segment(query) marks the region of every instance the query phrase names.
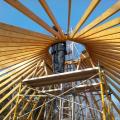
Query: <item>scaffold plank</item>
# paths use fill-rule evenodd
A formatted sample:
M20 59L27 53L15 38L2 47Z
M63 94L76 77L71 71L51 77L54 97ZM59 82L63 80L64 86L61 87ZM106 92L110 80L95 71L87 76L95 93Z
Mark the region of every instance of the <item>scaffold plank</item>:
M94 67L96 68L89 68L81 70L74 71L70 72L63 73L50 75L46 76L44 76L36 78L27 79L23 80L23 84L26 84L36 87L47 85L50 85L63 83L77 81L88 79L93 76L98 73L98 67ZM94 76L96 77L98 75Z

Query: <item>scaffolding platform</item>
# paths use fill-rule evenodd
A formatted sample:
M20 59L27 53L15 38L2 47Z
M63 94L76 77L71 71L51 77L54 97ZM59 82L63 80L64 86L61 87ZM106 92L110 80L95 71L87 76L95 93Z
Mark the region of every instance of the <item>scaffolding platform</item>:
M79 81L88 79L93 76L93 78L98 77L97 72L98 74L98 70L99 68L97 67L93 67L95 68L88 68L80 70L72 71L73 72L68 72L56 74L44 76L33 78L23 80L23 84L24 84L34 87L39 87L48 85L52 85L57 84L70 82Z

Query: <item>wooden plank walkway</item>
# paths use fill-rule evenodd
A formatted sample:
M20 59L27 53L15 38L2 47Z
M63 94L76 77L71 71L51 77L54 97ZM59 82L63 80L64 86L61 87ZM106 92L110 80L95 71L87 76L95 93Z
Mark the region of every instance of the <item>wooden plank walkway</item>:
M33 87L37 87L49 85L64 83L78 81L88 79L98 73L98 67L94 67L96 68L89 68L81 70L80 70L69 72L62 73L50 75L39 77L28 79L23 80L23 84L25 84L29 85Z

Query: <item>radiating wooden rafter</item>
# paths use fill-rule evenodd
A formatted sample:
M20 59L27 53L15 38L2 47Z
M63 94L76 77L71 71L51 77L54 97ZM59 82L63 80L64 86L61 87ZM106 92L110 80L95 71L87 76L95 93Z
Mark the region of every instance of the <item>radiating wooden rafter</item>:
M105 20L120 10L120 6L119 8L120 4L120 1L119 1L113 5L111 5L113 6L108 9L101 15L94 20L88 25L78 33L75 37L77 37L87 32L99 24L103 21Z
M64 37L64 35L61 29L54 16L52 12L47 4L45 0L39 0L39 1L43 7L50 18L54 24L55 26L58 30L62 37L63 39Z
M59 38L60 36L58 33L49 26L41 19L32 12L18 1L12 0L4 0L20 11L24 14L29 17L33 20L44 28L51 33Z
M3 23L0 23L0 99L0 108L2 104L2 108L0 109L0 113L2 120L6 120L13 116L14 111L16 107L15 102L18 95L17 95L19 87L19 83L24 79L30 79L34 77L38 77L43 76L48 74L52 74L51 65L51 59L48 50L51 45L60 40L66 40L66 38L52 11L46 1L42 0L38 0L55 26L58 30L58 33L54 30L45 22L26 7L19 1L13 0L5 0L5 2L9 4L18 10L31 19L44 28L54 36L52 36L28 30L14 26ZM78 69L84 69L96 66L99 64L104 68L106 85L108 90L110 90L112 94L119 103L120 101L120 97L118 94L120 91L119 87L120 83L120 17L115 18L104 23L101 23L106 20L113 15L118 12L120 12L120 1L116 1L116 3L106 10L106 11L96 18L89 24L82 29L80 29L81 27L86 21L95 9L101 0L92 0L90 4L79 21L72 33L70 33L70 22L72 21L71 17L71 12L72 0L68 0L68 23L66 24L67 28L67 32L70 40L80 43L84 44L88 53L89 53L89 57L84 57L81 55L79 60L76 60L76 62L66 62L66 64L76 64ZM23 104L23 110L21 109L18 114L19 115L24 114L24 111L28 109L30 103L32 107L31 109L32 111L38 104L38 102L34 103L33 100L34 96L31 96L30 101L26 101L25 95L18 100L18 105ZM99 99L101 102L101 94L99 91L95 91L95 93L90 92L90 96L96 109L101 110L101 106L98 102ZM111 99L107 93L105 93L106 97L110 102L112 107L114 108L115 112L110 114L111 120L115 120L115 113L117 113L120 115L119 107L112 98ZM37 92L25 85L22 87L21 94L28 95L35 95ZM92 101L88 98L86 92L83 97L78 99L80 103L84 101L86 106L90 106ZM39 110L39 115L37 116L37 120L41 116L45 106L45 97L41 98L39 98L42 102L43 107ZM100 79L95 78L88 81L92 84L94 83L98 84ZM85 115L84 114L84 109L86 108L81 107L81 116L84 120ZM94 113L89 108L89 113L91 117L94 117ZM109 107L105 102L105 108L108 114L109 112ZM30 119L32 112L31 112L25 117ZM49 119L52 109L52 107L49 111L48 118ZM49 89L53 89L52 86L48 86ZM9 112L5 113L6 110L9 110ZM99 116L103 116L99 112Z
M101 1L99 0L92 0L90 4L82 17L78 23L73 31L72 35L70 36L73 37L74 37L74 36L78 31L80 28L90 15L99 3Z

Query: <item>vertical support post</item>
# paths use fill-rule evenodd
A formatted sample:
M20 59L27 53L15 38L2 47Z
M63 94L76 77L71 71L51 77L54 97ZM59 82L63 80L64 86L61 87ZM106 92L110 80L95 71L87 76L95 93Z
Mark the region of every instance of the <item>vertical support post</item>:
M19 101L19 96L21 92L22 84L22 82L20 82L19 85L18 97L17 97L15 110L14 113L13 120L17 120L17 112Z
M60 99L60 103L58 104L60 104L59 115L59 120L62 120L63 118L63 101L64 100Z
M105 92L104 87L104 80L103 71L102 73L101 68L99 68L99 76L100 82L101 96L102 103L103 115L103 120L106 120L106 112L105 107L104 94L104 90Z
M75 102L74 104L75 100L75 95L73 93L72 98L72 120L75 120Z
M114 116L112 112L111 114L111 96L109 96L107 90L109 89L106 81L105 76L103 76L103 78L105 86L105 92L108 102L108 103L109 104L105 105L106 109L107 112L106 117L108 120L114 120ZM110 94L111 94L111 93L110 92Z

